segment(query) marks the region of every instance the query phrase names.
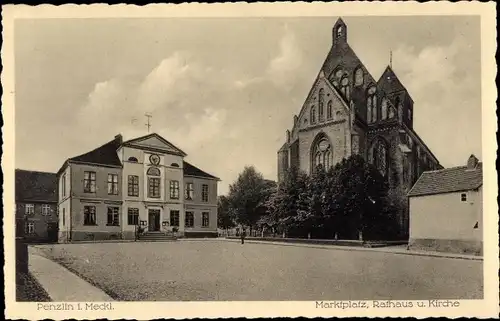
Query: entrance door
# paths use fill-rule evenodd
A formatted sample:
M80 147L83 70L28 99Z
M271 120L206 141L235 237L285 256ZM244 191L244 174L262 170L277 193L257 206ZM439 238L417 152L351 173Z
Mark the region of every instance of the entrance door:
M148 213L149 215L149 231L160 231L160 210L158 209L149 209Z

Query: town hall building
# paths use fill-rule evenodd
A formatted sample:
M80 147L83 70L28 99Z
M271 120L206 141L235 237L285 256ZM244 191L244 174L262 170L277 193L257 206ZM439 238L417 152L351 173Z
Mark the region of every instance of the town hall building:
M186 153L157 134L153 133L145 136L125 141L120 134L105 144L79 156L69 158L57 173L59 190L58 204L59 222L59 242L90 240L121 239L133 239L137 237L137 230L144 230L143 236L158 237L162 235L173 235L191 237L217 237L217 186L219 179L185 161Z
M406 200L406 194L417 179L424 171L442 169L438 160L413 128L414 114L418 111L410 94L398 78L389 64L379 79L375 80L348 44L348 28L341 18L337 20L332 31L332 46L299 113L293 117L293 127L286 131L286 141L278 152L278 181L282 181L287 170L293 166L309 174L320 164L327 168L354 154L358 154L374 165L387 179L391 188L400 191ZM409 223L407 210L397 219L402 236L407 237Z

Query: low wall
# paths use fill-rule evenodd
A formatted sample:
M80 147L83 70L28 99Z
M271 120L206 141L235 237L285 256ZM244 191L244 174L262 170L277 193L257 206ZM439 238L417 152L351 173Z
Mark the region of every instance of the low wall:
M184 237L187 238L216 238L218 237L218 233L215 231L205 231L207 232L200 231L196 232L186 231L184 233Z
M309 244L329 245L346 246L371 247L380 247L394 245L407 244L408 242L403 240L401 241L371 241L349 240L318 239L287 238L265 237L245 237L245 240L265 241L272 242L294 243ZM240 239L240 237L233 236L229 236L225 239Z
M420 250L431 250L441 252L446 252L463 254L482 255L483 253L483 244L481 241L465 240L438 239L411 239L409 244L411 249Z

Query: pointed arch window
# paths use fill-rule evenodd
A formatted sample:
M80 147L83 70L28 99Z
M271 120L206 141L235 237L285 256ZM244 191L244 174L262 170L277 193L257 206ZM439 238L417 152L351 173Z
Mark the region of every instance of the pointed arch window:
M385 97L382 99L381 108L381 119L383 120L387 119L388 113L388 107L387 100Z
M343 28L342 26L338 26L337 28L336 37L338 38L342 37L343 33Z
M316 113L315 106L312 106L310 112L310 120L311 124L312 124L316 123Z
M388 117L391 119L394 118L395 114L394 108L391 106L389 108L389 113Z
M377 139L374 143L372 149L372 156L370 160L384 177L387 173L387 164L388 162L387 147L386 143L380 139Z
M355 72L354 77L354 84L355 86L359 86L363 85L364 81L364 76L363 71L361 67L358 67Z
M312 151L313 155L313 170L317 168L321 164L325 170L332 166L333 162L332 152L332 148L329 141L326 137L322 137L315 145Z
M332 101L330 99L327 104L327 119L332 119L333 117Z
M372 123L377 121L377 107L376 92L376 88L377 87L373 86L368 89L367 98L367 121L368 123Z
M350 100L350 95L349 80L347 76L345 74L341 80L341 91L344 96L347 100Z
M319 113L319 121L323 121L324 119L324 90L322 87L319 91L318 109Z

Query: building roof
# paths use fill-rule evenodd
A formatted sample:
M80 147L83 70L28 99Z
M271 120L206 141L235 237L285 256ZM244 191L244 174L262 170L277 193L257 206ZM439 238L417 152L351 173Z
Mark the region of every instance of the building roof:
M132 139L126 141L121 144L126 145L131 145L135 143L139 143L150 138L156 138L164 144L170 148L176 150L176 152L180 154L185 157L187 154L179 148L158 134L156 133L152 133L147 135L146 135Z
M15 169L15 196L16 202L31 201L57 202L58 197L57 192L57 175L54 173L34 171Z
M207 173L193 165L185 161L183 162L184 166L183 171L184 172L184 176L191 176L200 177L219 180L219 178Z
M91 151L86 153L69 159L70 163L72 161L85 163L89 163L103 165L121 166L122 165L118 156L117 151L121 144L121 137L116 137L115 139Z
M482 169L482 164L480 161L474 169L470 169L466 166L462 166L438 170L424 172L417 181L408 194L409 197L413 196L417 196L437 194L448 193L462 191L473 190L478 188L483 184Z

